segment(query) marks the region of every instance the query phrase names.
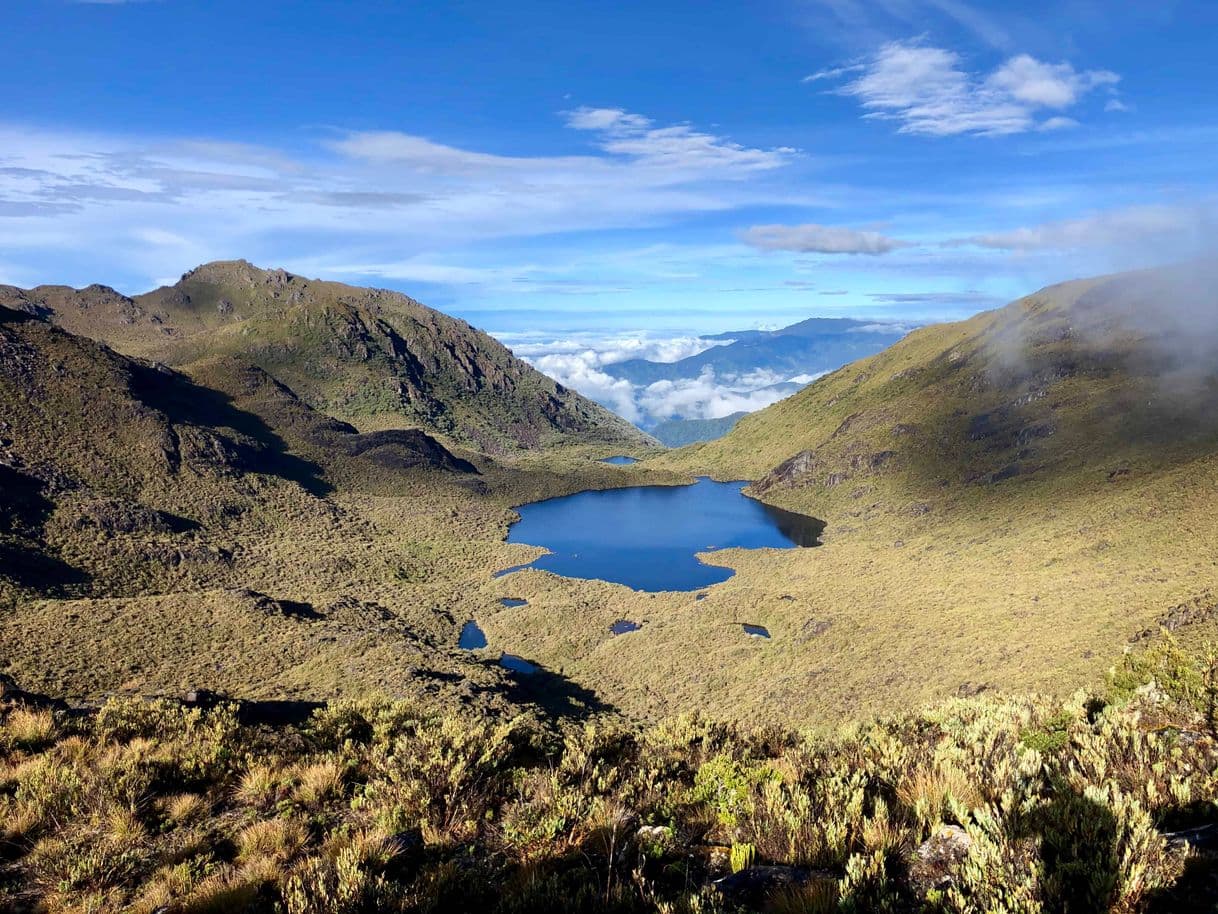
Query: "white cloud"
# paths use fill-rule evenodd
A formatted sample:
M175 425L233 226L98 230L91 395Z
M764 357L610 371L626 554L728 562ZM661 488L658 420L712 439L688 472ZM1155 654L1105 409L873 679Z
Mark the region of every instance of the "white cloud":
M605 368L630 358L645 358L652 361L674 362L725 342L714 342L690 336L657 337L644 334L576 335L554 339L539 339L533 334L497 334L518 355L549 376L604 405L633 422L646 426L674 417L695 418L718 418L734 412L758 410L790 394L790 389L774 389L786 384L803 384L807 380L786 377L761 368L741 375L718 375L708 366L697 377L660 381L644 386L611 376Z
M1187 206L1145 205L1096 213L1081 218L1045 223L1040 225L975 235L946 242L947 246L974 246L993 249L1023 252L1050 250L1065 251L1091 248L1122 249L1161 245L1173 248L1175 257L1189 256L1191 248L1211 232L1215 221L1215 208L1211 203Z
M1079 126L1079 122L1072 118L1061 116L1054 116L1046 120L1037 126L1037 130L1044 132L1050 132L1064 129L1068 129Z
M794 376L787 380L791 383L797 384L805 386L824 376L828 372L820 372L813 374L802 374Z
M536 358L551 355L583 354L590 364L598 366L608 365L636 358L659 362L674 362L700 353L717 345L725 345L727 341L712 341L694 336L656 337L642 333L631 335L609 335L577 334L558 339L521 339L522 335L501 334L499 338L511 347L516 355L525 358Z
M616 156L627 156L650 168L703 169L711 170L730 169L737 173L778 168L798 151L790 147L769 149L749 148L714 135L698 131L686 124L656 128L650 119L618 109L582 107L567 113L567 125L576 129L599 132L601 136L598 145L604 151Z
M1026 54L1013 56L986 77L966 71L957 52L913 42L889 42L863 63L860 73L836 89L836 93L858 99L866 111L865 118L899 121L899 132L933 136L971 135L1000 136L1025 132L1044 125L1038 119L1042 109L1061 111L1077 104L1085 95L1100 87L1113 87L1120 77L1108 70L1077 71L1070 63L1046 63ZM824 73L825 78L837 78L857 69L850 67ZM1065 126L1055 118L1045 122Z
M763 250L781 250L805 253L858 254L877 255L887 253L911 244L873 231L860 231L843 227L804 224L800 225L759 225L750 227L742 233L742 238L746 243Z
M728 380L717 378L714 370L708 367L696 378L658 381L643 388L638 398L641 407L655 422L677 417L695 419L708 419L719 418L741 411L750 412L763 408L788 396L789 392L763 388L772 386L773 380L759 389L741 389Z
M180 260L182 245L150 245L135 232L171 233L189 241L202 259L239 256L277 261L298 270L307 262L328 273L326 263L369 267L372 274L409 278L427 275L427 263L400 254L501 238L661 225L687 216L790 201L790 190L763 177L794 159L792 149L749 147L687 125L657 126L644 117L615 109L587 109L566 119L593 139L595 148L586 155L511 156L443 144L427 138L394 131L351 132L324 141L304 153L289 154L276 148L217 142L58 131L0 123L0 249L59 263L56 281L84 273L81 263L104 264L106 272L83 276L88 282L132 273L151 279L194 265ZM285 257L283 238L293 239Z
M631 382L613 377L597 367L598 361L593 351L570 353L557 353L527 359L539 370L563 384L611 409L619 415L636 424L645 418L636 403L636 387Z
M1068 63L1052 64L1040 61L1027 54L1022 54L1008 60L986 79L987 86L1006 93L1012 98L1032 106L1062 109L1075 104L1081 96L1100 86L1117 84L1121 78L1111 71L1101 70L1078 72Z

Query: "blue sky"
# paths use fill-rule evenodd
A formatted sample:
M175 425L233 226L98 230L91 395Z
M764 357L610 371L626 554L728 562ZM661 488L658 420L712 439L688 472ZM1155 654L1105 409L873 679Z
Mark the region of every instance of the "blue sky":
M617 2L331 3L9 0L0 42L6 72L0 102L0 282L107 283L129 293L148 289L205 260L240 257L314 276L395 288L498 332L706 331L788 323L814 314L922 319L967 315L1063 278L1200 255L1215 225L1218 124L1218 3L1091 0L989 4L968 0L754 0L748 3Z

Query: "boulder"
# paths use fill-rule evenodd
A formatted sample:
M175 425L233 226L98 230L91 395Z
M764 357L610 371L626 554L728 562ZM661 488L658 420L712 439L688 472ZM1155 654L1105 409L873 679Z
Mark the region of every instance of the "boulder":
M930 889L941 889L951 884L954 870L963 862L972 847L973 841L964 829L956 825L940 825L929 838L916 849L909 871L911 883L922 893Z

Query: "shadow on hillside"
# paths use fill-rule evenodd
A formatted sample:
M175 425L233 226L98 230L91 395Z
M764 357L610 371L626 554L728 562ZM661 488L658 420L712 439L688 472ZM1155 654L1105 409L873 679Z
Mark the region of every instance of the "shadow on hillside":
M138 364L133 369L131 391L144 404L162 413L172 422L206 427L218 432L229 428L241 437L224 436L235 452L239 470L274 475L295 482L314 495L323 496L334 490L326 480L321 466L290 453L284 440L259 416L233 406L232 398L221 392L195 383L181 373Z
M0 533L18 533L38 531L55 506L43 493L43 484L40 480L0 463Z
M1193 857L1188 858L1181 876L1174 885L1150 893L1145 910L1148 914L1213 914L1218 908L1218 859L1212 854Z
M8 580L19 587L34 590L44 597L60 597L79 596L86 593L93 577L86 571L73 566L59 558L40 551L19 541L0 541L0 577Z
M301 725L307 722L314 712L326 706L321 701L291 700L284 700L241 700L238 705L238 720L244 724L259 724L276 726L285 725Z
M616 707L600 698L594 691L579 685L564 675L534 664L530 664L535 670L530 673L509 673L504 690L505 697L515 703L532 705L556 720L583 720L594 715L617 711Z

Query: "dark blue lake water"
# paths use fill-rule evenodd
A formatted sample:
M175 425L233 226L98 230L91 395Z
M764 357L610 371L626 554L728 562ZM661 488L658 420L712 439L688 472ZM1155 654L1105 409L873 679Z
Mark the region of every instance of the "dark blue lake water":
M817 545L824 522L764 504L743 495L744 482L721 483L702 478L692 485L635 487L584 492L517 507L521 519L509 529L508 542L541 546L552 551L528 566L569 577L610 581L643 591L694 590L729 579L733 571L700 563L695 553L732 547L755 548L788 548Z

